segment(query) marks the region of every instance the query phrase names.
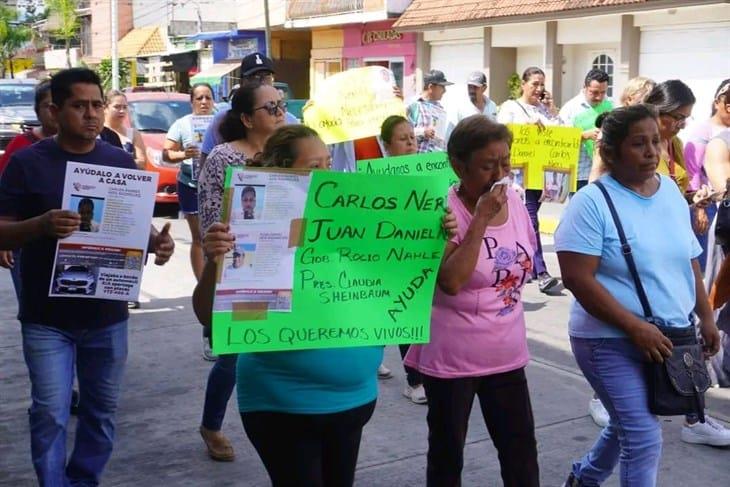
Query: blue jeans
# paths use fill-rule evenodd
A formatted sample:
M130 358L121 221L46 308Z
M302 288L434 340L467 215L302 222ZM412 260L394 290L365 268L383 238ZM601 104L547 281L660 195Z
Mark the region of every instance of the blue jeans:
M645 363L643 355L627 338L606 338L588 339L571 337L571 345L578 365L609 413L610 421L588 453L581 459L573 464L573 473L582 486L600 486L611 475L617 463L620 463L620 486L625 487L655 487L662 446L662 435L659 420L649 411L646 382L644 372Z
M228 402L235 386L236 382L236 374L237 354L228 354L226 355L219 355L209 374L206 390L202 421L202 426L207 429L214 431L218 431L221 429Z
M127 353L127 321L99 329L63 330L43 325L23 323L22 328L24 357L30 374L32 403L30 410L31 451L33 464L41 487L96 486L112 451L115 427L114 420ZM66 434L74 375L74 362L78 375L80 402L74 449L67 463Z
M541 206L540 198L542 194L542 190L531 190L529 189L525 191L525 204L535 232L537 247L533 259L533 277L536 277L540 274L547 271L546 265L544 260L540 235L538 213Z

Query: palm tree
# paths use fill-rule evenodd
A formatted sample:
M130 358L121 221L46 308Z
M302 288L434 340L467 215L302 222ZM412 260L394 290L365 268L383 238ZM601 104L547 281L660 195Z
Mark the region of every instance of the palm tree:
M57 25L53 32L56 37L64 40L66 53L67 65L70 69L72 67L71 63L70 50L71 41L77 37L79 26L79 20L77 14L78 4L78 0L47 0L47 5L53 19Z
M11 78L14 78L14 73L13 58L15 54L25 43L31 39L31 31L27 26L17 23L18 17L17 11L0 4L0 65L2 72L2 77L5 77L6 64L9 65Z

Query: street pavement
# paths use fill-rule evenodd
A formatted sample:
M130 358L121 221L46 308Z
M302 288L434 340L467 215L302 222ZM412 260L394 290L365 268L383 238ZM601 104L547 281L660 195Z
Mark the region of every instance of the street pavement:
M223 428L234 444L237 459L231 463L217 463L209 460L198 432L207 374L212 364L201 359L201 328L192 314L190 296L195 283L188 262L189 236L184 220L172 220L177 253L166 267L147 266L144 278L141 309L131 313L129 357L118 414L115 450L103 478L103 485L116 486L268 486L266 473L241 426L234 393ZM576 365L569 348L567 325L570 297L566 290L549 296L539 293L534 283L525 288L524 298L532 360L527 370L536 424L542 486L560 486L570 469L572 461L588 450L600 431L588 417L587 406L592 392ZM426 407L412 404L401 395L405 380L396 346L386 347L384 360L396 377L381 382L376 412L364 431L356 478L357 487L424 486L427 445ZM8 272L0 272L0 486L34 486L36 482L30 459L29 432L26 411L29 405L29 384L22 354L19 325L15 319L16 305ZM694 485L727 485L730 477L730 450L680 442L681 418L663 418L664 446L658 484L663 487ZM501 486L497 456L477 407L473 410L466 447L463 486ZM714 389L708 392L708 406L714 417L730 421L730 389ZM555 275L559 271L550 236L544 237L547 264ZM68 442L71 450L75 420L71 420ZM604 485L619 486L616 473ZM549 215L559 215L560 207L545 209Z

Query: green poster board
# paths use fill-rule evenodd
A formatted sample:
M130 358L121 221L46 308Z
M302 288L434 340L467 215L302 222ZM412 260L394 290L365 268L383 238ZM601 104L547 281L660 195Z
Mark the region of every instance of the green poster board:
M438 270L445 246L442 222L446 204L447 182L440 176L383 176L316 171L311 173L311 180L303 213L304 225L291 225L302 229L295 259L291 312L267 311L258 316L242 316L232 311L213 311L213 346L216 354L292 350L428 342L432 299ZM242 168L229 168L225 187L230 188L232 173Z
M376 159L357 161L357 171L361 173L372 174L395 175L437 175L442 177L451 185L458 183L458 179L451 166L446 152L429 152L431 153L416 154Z

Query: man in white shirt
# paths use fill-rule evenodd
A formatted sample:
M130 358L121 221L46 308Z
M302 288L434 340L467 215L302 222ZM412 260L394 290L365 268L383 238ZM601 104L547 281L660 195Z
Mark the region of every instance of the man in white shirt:
M487 89L487 79L485 74L480 71L475 71L468 76L467 83L467 87L469 102L459 103L449 118L449 124L447 132L447 140L455 127L461 120L475 114L483 114L492 121L496 121L497 115L497 104L486 95Z

